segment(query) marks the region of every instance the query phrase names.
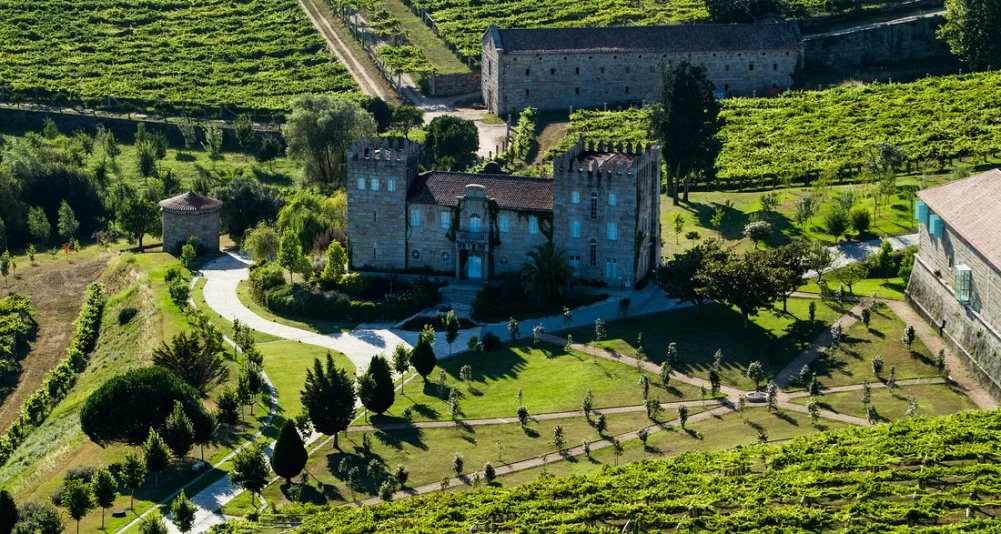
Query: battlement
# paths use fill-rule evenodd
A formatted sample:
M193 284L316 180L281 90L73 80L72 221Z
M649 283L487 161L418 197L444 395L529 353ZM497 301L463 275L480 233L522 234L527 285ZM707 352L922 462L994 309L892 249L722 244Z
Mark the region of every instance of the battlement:
M634 175L637 170L659 160L659 147L651 144L644 146L641 142L634 145L630 142L623 144L620 140L617 144L609 142L585 140L582 136L575 144L562 154L555 157L553 163L553 175L557 176L569 172L600 174Z
M421 147L419 143L400 138L381 138L371 139L365 138L354 143L347 152L347 160L389 161L406 162L419 160L421 155Z

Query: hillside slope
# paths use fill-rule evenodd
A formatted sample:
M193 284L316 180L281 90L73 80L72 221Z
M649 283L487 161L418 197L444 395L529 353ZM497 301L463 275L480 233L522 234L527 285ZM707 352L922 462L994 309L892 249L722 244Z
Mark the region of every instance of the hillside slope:
M692 530L703 532L770 531L815 531L879 532L900 531L1001 532L1001 526L990 521L1001 512L1001 467L998 463L1001 440L1001 412L966 412L943 418L914 419L868 428L851 428L805 436L781 445L743 447L725 451L685 454L667 461L643 461L584 477L546 478L514 489L494 488L437 494L368 508L343 508L313 511L299 532L308 533L525 531L530 532L619 532L627 522L639 531ZM267 519L257 524L238 523L225 526L223 531L238 532L268 529Z

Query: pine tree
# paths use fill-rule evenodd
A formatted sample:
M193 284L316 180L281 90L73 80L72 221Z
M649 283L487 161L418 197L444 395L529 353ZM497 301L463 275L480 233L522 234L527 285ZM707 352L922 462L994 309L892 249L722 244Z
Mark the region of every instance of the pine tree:
M75 213L67 202L63 199L58 211L58 217L57 228L59 236L63 238L67 242L74 238L81 225L76 218Z
M359 395L364 406L369 410L378 414L382 414L392 406L395 400L395 389L389 364L382 355L377 355L371 358L370 364L364 375L371 378L373 387L367 395Z
M166 421L164 440L169 448L177 458L184 458L190 451L194 443L194 428L191 420L185 412L183 406L179 401L175 401L174 407L172 412L168 417Z
M291 485L291 479L301 473L305 466L308 458L308 454L302 439L293 421L287 419L275 444L271 460L272 470L280 477L285 478L286 484Z
M458 337L460 327L460 323L454 310L450 310L446 315L444 320L446 332L446 341L449 346L449 354L452 355L452 346Z
M354 415L356 402L354 382L343 369L336 368L332 354L328 351L325 368L319 359L314 359L313 369L307 369L304 387L300 394L302 403L315 429L320 432L334 437L334 447L339 448L338 433L347 429Z
M160 435L155 429L151 429L147 439L143 447L146 469L155 474L155 484L158 485L158 473L164 469L169 465L170 457L169 449Z

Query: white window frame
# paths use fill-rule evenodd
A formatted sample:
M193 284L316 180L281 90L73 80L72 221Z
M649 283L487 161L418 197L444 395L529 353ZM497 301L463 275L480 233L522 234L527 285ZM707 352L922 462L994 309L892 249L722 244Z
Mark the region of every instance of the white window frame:
M387 180L387 191L391 192L395 192L396 188L395 181L395 179L391 178Z
M618 239L617 224L613 222L611 223L607 223L606 228L606 236L607 240L611 241L615 241Z
M357 190L362 191L366 190L366 182L367 182L365 178L358 178L357 183Z
M422 226L422 215L420 209L412 206L410 213L410 227L418 228Z
M372 178L370 181L370 187L371 191L379 191L380 189L380 182L378 178Z
M570 238L579 239L581 235L581 222L575 219L570 221Z
M451 212L447 211L442 211L439 216L440 224L440 228L448 230L451 226Z
M617 202L617 198L615 193L611 192L608 195L608 205L611 206L616 206Z
M474 214L469 217L469 228L470 232L474 232L478 233L478 232L482 231L482 218L478 215ZM473 224L475 220L475 225Z
M574 204L579 204L580 202L580 192L578 191L572 191L571 194L571 202Z
M510 222L509 215L505 214L500 214L498 217L498 221L499 231L502 233L506 233L510 231Z
M528 221L529 225L528 226L528 233L531 235L535 235L539 233L539 224L538 217L534 215L530 215Z

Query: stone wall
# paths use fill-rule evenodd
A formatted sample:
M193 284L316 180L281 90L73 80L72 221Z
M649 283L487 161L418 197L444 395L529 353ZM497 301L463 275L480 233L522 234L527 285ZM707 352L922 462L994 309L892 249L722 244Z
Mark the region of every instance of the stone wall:
M163 210L162 216L163 250L173 253L179 252L182 245L192 236L197 238L202 250L211 252L219 250L221 226L220 219L220 208L209 211L175 212Z
M936 32L945 20L943 15L937 13L910 17L888 22L872 24L845 30L805 36L803 41L805 68L813 70L844 69L873 64L952 57L948 46L936 37Z
M629 53L532 54L500 53L494 48L490 39L485 37L482 59L482 92L487 108L498 115L517 112L529 106L541 109L597 108L658 99L663 69L684 61L703 66L719 91L729 96L763 95L790 87L799 61L799 50L750 50L737 52Z
M407 260L407 267L414 269L430 269L454 276L456 257L455 243L447 238L451 226L452 210L449 206L418 204L408 204L408 233L407 237L409 253ZM415 211L420 212L421 226L415 227L411 222L414 218L409 214ZM441 214L445 214L449 218L446 226L441 226Z
M960 357L978 380L996 398L1001 399L1001 334L977 312L957 301L953 292L942 280L934 274L934 269L923 260L920 253L917 258L908 285L907 300L927 321L940 330L942 337Z
M428 92L429 96L438 97L446 96L463 95L478 92L481 88L480 72L470 72L468 73L446 74L433 74L424 82L423 86Z

